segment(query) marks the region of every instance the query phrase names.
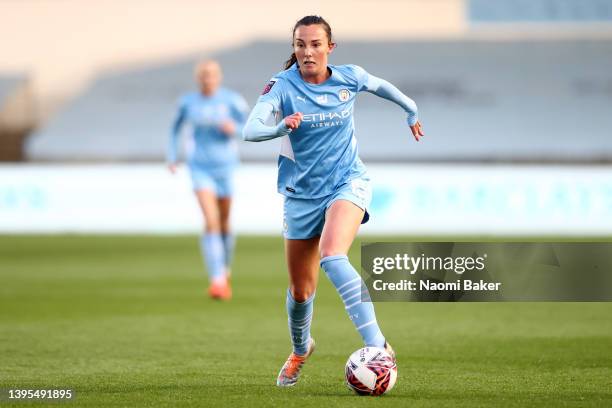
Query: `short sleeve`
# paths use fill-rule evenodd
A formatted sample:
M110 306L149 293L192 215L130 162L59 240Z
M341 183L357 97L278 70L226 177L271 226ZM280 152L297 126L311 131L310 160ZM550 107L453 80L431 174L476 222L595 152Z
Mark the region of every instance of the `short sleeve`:
M366 70L361 67L357 65L346 65L346 66L353 77L355 79L357 88L357 92L359 92L367 90L367 84L369 75Z
M260 97L259 96L258 102L265 102L270 103L274 107L274 111L281 111L283 98L282 97L283 80L281 78L273 77L268 82L265 86Z

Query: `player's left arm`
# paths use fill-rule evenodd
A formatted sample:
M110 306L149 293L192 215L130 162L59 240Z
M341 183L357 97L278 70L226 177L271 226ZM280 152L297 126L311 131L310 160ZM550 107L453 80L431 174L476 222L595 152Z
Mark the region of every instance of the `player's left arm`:
M246 101L241 95L237 95L234 100L230 108L230 113L234 126L232 133L232 135L241 135L247 120L249 112L249 107Z
M177 168L178 154L178 147L181 128L186 119L187 111L186 103L183 98L180 100L175 118L172 125L166 151L166 159L167 165L171 173L175 173Z
M420 121L418 119L418 109L416 103L410 98L401 92L399 89L389 82L381 78L366 73L367 76L364 85L364 90L385 99L392 101L401 107L407 114L407 122L417 142L424 135Z

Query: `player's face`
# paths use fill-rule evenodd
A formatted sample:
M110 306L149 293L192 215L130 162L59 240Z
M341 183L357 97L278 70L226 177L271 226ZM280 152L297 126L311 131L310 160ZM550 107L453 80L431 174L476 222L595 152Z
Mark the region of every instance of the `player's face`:
M206 95L210 95L214 94L220 85L222 76L220 66L215 62L207 62L198 66L196 73L196 79L200 88L201 92Z
M296 29L293 42L294 50L302 76L306 79L317 79L326 78L327 74L327 67L328 55L332 52L333 46L330 42L325 29L319 24L304 26L300 26Z

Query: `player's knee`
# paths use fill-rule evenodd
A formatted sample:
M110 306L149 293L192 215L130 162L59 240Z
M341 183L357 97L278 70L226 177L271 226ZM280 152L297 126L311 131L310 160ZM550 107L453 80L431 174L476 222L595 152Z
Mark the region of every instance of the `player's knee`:
M204 228L207 234L208 233L221 233L222 231L219 222L211 221L206 221L205 224Z
M326 257L338 255L346 255L346 253L340 249L332 246L322 246L320 249L320 255L321 259L325 258Z
M315 288L310 286L300 287L292 286L290 289L292 297L293 297L296 302L301 303L309 299L314 293Z

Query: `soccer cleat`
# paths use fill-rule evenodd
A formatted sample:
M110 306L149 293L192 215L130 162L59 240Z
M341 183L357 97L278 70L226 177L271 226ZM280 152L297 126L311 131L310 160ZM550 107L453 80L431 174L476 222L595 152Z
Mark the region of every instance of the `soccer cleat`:
M384 349L392 358L395 363L396 361L396 356L395 352L388 342L385 341Z
M209 287L208 292L209 296L213 299L222 300L230 300L232 296L232 291L231 286L229 280L225 279L226 280L221 280L213 282Z
M289 387L295 385L299 377L301 369L308 357L314 352L315 346L315 342L312 336L309 340L308 350L306 354L302 356L296 354L292 352L278 374L277 381L277 386L282 387Z

